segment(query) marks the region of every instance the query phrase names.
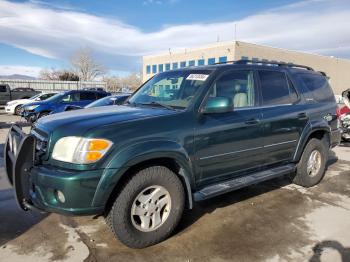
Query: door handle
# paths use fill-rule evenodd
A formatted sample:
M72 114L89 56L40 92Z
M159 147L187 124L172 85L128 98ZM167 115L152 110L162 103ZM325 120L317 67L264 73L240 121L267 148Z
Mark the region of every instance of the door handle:
M298 119L303 120L308 119L308 117L306 113L304 111L303 113L299 113L297 116Z
M245 124L250 125L254 125L259 123L260 121L260 120L256 118L252 118L252 119L247 120L246 119Z

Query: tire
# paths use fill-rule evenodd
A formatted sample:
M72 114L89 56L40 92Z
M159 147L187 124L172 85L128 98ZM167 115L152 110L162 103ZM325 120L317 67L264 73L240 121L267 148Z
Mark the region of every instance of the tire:
M177 175L165 167L159 166L153 166L142 170L135 174L124 186L116 198L106 218L107 223L116 237L125 245L132 248L144 248L158 243L168 238L180 221L184 209L185 195L183 186ZM135 204L140 206L135 210L140 210L149 216L154 213L148 213L145 211L156 212L157 209L152 209L152 204L157 202L152 201L152 203L144 202L138 202L139 196L145 196L143 193L151 190L149 195L145 195L148 197L161 188L168 192L167 196L159 199L168 200L169 204L163 207L162 212L163 216L162 223L149 231L145 231L146 229L142 229L141 216L131 214L135 209ZM147 224L155 226L154 219L151 219L152 222ZM146 209L144 207L143 203L147 203ZM161 205L160 200L157 204ZM144 214L142 217L145 218Z
M50 114L49 112L43 112L39 114L38 119L46 116Z
M14 115L20 115L21 113L21 109L22 105L18 105L18 107L17 105L14 111Z
M293 183L305 187L311 187L318 184L323 178L325 174L326 169L326 165L328 158L328 147L327 143L323 140L313 138L309 140L309 141L305 147L302 155L297 167L296 173L293 179ZM310 159L313 155L315 159L319 159L320 163L315 164L314 168L308 168L308 163L314 163Z

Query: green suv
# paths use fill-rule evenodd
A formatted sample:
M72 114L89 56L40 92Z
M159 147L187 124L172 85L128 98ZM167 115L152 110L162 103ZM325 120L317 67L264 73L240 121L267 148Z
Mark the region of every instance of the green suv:
M250 185L289 174L294 183L307 187L315 185L324 177L329 149L340 142L340 134L337 123L335 98L324 74L305 66L279 63L253 63L248 60L200 67L190 67L158 74L144 84L121 106L110 106L59 113L39 120L28 135L17 126L11 127L5 147L5 165L8 178L14 187L18 204L24 210L36 209L70 215L85 215L100 214L105 216L107 223L117 238L129 247L141 248L155 244L167 238L178 225L184 209L193 207L193 202L200 201Z

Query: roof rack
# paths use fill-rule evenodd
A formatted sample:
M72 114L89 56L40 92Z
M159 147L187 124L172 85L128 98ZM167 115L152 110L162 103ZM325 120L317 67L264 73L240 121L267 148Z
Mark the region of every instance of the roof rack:
M241 65L244 64L254 64L271 65L283 67L289 67L302 68L310 71L314 71L314 69L308 66L300 65L291 63L279 62L268 61L254 60L239 60L235 61L231 61L215 63L216 64L227 64L229 63Z

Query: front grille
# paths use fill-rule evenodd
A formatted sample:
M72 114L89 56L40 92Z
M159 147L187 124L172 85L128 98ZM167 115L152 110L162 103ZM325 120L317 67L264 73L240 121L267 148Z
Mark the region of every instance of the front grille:
M39 129L34 128L31 130L31 134L36 138L35 148L36 154L36 160L40 160L42 156L46 153L48 144L48 134L45 132Z

